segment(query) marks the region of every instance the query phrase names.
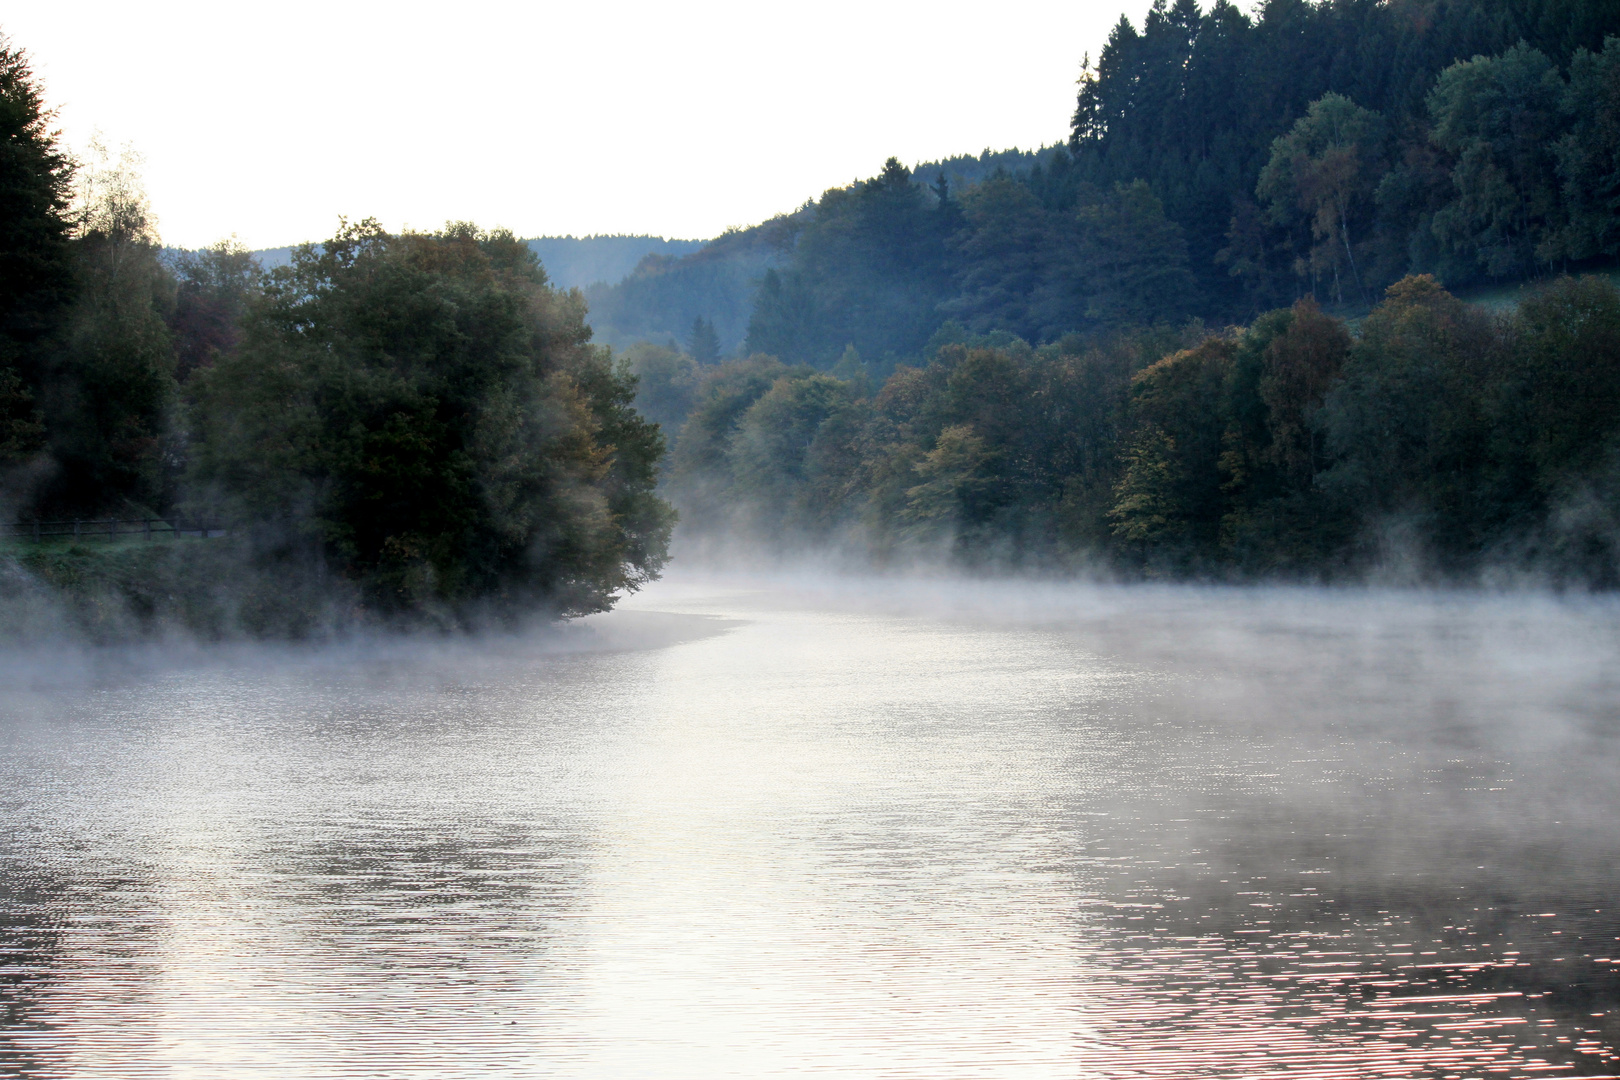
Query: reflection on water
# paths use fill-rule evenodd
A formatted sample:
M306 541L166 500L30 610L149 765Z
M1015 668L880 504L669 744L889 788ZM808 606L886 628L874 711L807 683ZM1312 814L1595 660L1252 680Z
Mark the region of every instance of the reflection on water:
M118 654L9 664L0 736L0 1074L43 1077L624 1076L1495 1077L1620 1074L1620 768L1619 608L1609 601L990 585L687 582L662 583L615 613L531 639L193 653L178 661Z

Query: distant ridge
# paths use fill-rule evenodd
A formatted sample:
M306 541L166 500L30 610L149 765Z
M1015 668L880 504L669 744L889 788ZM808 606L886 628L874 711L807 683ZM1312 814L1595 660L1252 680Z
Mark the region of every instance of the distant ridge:
M560 288L584 288L597 283L615 284L627 277L644 258L651 255L675 259L699 250L708 241L673 239L655 236L614 234L608 235L538 237L526 242L538 255L554 286Z
M614 284L628 276L645 256L654 255L675 258L697 251L706 242L701 240L668 239L656 236L611 234L607 235L537 237L526 241L539 257L553 285L559 288L584 288L599 282ZM266 270L290 263L293 246L255 250L253 254Z
M596 328L599 341L621 346L640 339L682 338L699 315L713 322L728 353L741 346L758 277L767 267L780 263L792 246L794 212L774 220L708 240L668 238L641 234L606 234L542 236L525 241L541 260L552 285L560 289L579 288L589 292L593 310L587 320ZM942 176L952 192L960 192L998 173L1023 174L1064 149L1057 145L1031 150L1013 149L958 155L913 166L915 181L932 188ZM266 270L289 264L294 245L255 250L253 254Z
M585 289L591 312L587 318L599 342L621 348L642 340L685 342L698 317L713 325L723 354L732 355L743 347L759 282L766 270L787 263L801 228L814 214L815 201L749 228L731 230L708 242L671 242L691 245L681 252L671 247L629 267L619 278L603 276ZM914 181L932 191L942 177L953 196L1000 173L1021 176L1067 152L1063 145L1054 145L1032 150L1012 149L960 155L917 164L912 171Z

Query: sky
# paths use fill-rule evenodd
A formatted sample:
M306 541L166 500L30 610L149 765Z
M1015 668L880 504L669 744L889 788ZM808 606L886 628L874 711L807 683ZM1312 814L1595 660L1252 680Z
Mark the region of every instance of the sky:
M998 4L826 0L814 5L709 0L565 4L462 0L458 3L232 2L13 0L0 17L0 31L29 53L68 148L81 153L96 132L108 147L135 149L165 244L195 248L232 235L256 249L330 236L341 218L377 217L387 229L433 229L452 219L510 228L521 236L620 233L703 239L791 210L828 189L877 172L890 154L909 164L952 155L1054 142L1066 138L1082 54L1096 55L1122 12L1139 25L1147 0L1003 0Z

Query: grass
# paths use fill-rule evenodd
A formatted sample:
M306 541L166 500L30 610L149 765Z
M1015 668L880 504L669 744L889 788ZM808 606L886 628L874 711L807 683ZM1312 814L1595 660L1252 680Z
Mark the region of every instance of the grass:
M327 576L256 554L245 539L181 537L148 540L135 538L96 541L68 538L39 541L9 539L0 543L0 640L37 640L64 635L100 642L152 639L179 634L207 639L242 637L302 638L321 634L354 619L354 598Z

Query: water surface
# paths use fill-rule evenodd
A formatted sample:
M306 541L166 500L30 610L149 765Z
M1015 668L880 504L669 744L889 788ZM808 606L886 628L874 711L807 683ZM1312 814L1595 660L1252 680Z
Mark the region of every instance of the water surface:
M546 633L459 641L13 655L0 664L0 1074L33 1077L881 1076L886 1077L1494 1077L1620 1074L1620 817L1620 606L1607 600L1385 593L691 578L661 582L612 613Z

